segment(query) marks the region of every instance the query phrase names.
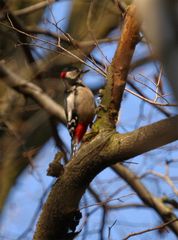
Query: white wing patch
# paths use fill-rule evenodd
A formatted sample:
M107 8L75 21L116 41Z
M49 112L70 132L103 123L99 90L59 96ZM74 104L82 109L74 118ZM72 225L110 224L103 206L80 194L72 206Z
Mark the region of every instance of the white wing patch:
M67 118L68 122L72 120L72 114L74 110L75 100L75 94L76 93L72 92L67 96Z
M69 131L70 134L73 139L75 129L77 125L78 121L78 117L76 112L75 111L75 91L72 91L67 97L67 123Z

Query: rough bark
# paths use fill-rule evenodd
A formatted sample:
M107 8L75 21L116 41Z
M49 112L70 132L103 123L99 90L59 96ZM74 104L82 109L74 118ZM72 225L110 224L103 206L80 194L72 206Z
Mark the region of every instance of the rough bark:
M136 7L137 6L133 5L132 6L128 8L125 19L121 37L117 48L115 54L114 58L111 65L112 71L113 84L112 95L112 100L110 106L112 110L113 115L115 122L117 119L117 114L120 107L122 97L125 87L129 68L133 54L135 50L136 45L140 39L139 34L140 26L140 22L137 16Z
M89 184L97 174L107 167L118 162L122 162L143 153L169 143L178 139L178 116L146 126L124 135L118 134L111 131L107 132L102 132L95 137L90 143L85 143L78 152L77 156L70 161L65 168L63 175L59 177L51 191L47 201L44 206L37 227L34 239L41 239L45 240L50 239L64 239L69 229L71 229L70 225L75 223L74 219L77 213L80 200Z

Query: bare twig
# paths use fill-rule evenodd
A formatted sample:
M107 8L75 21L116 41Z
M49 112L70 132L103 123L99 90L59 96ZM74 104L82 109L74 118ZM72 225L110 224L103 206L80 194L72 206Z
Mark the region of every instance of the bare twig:
M87 59L85 60L87 60L99 70L102 72L104 72L102 68L91 58L87 56L84 52L85 51L81 51L77 41L73 39L71 35L67 33L66 33L58 26L58 22L56 22L56 21L53 14L51 9L50 8L52 16L54 22L51 22L51 24L55 26L58 31L62 32L68 41L80 54L82 56L84 56L82 57Z
M90 65L83 60L81 58L74 54L70 51L69 51L60 45L56 44L46 40L40 38L33 35L31 35L25 32L18 29L11 24L11 26L8 25L4 23L0 22L0 24L8 28L10 28L17 32L22 34L25 35L33 40L37 40L41 42L42 43L47 44L51 46L61 50L69 56L77 60L81 63L89 67L89 68L102 75L105 77L106 77L106 74L104 70L98 67L96 68Z
M156 94L154 102L155 101L156 102L159 97L159 91L161 80L162 75L163 71L163 68L161 67L158 77L158 79L156 85Z
M19 30L23 30L23 27L16 17L17 16L14 16L10 11L9 14L7 16L8 19L12 27L13 26L14 28L18 28ZM26 60L27 59L29 63L35 63L35 60L28 45L23 45L22 48L26 56ZM27 42L27 36L23 35L19 33L17 34L20 41L23 42Z
M168 207L164 204L163 205L162 201L158 198L152 195L141 182L139 178L132 172L127 168L121 164L117 164L116 166L113 166L113 170L129 184L132 189L134 189L137 194L141 199L144 203L153 208L160 216L165 223L169 222L170 227L174 233L178 236L178 224L176 215L173 213L172 209Z
M147 99L147 98L143 92L137 87L135 85L130 79L128 79L128 83L138 94L138 95L143 97ZM156 107L158 110L166 116L169 117L172 115L164 109L157 105L155 105L153 104L152 106ZM149 102L147 103L151 104L153 103Z
M111 240L111 231L115 224L116 224L117 220L115 220L112 225L108 228L108 240Z
M160 178L166 182L167 182L167 183L171 188L172 190L175 194L176 195L178 196L178 190L173 182L169 176L170 175L165 174L167 175L164 175L153 170L149 170L151 171L147 171L144 175L149 174L151 174L155 176Z
M31 34L36 34L45 35L53 38L57 40L60 38L61 40L69 43L69 39L63 34L56 34L56 33L49 30L44 29L37 27L30 27L25 29L25 32ZM91 46L96 46L98 44L104 43L108 43L116 41L120 40L119 39L118 35L113 37L108 37L100 39L97 39L97 43L96 42L95 40L92 40L78 41L74 39L71 40L75 43L75 47L83 48ZM67 36L69 36L68 33Z
M169 225L170 224L176 221L178 221L178 219L174 219L172 220L171 220L158 226L152 228L148 228L148 229L142 231L136 232L130 234L124 238L123 239L123 240L127 240L132 237L135 236L143 234L149 232L162 229Z
M27 7L22 9L16 10L13 12L16 16L20 16L28 14L30 14L43 8L44 8L50 4L55 2L55 0L45 0Z
M131 75L131 78L134 78L134 81L139 83L140 84L144 86L157 95L158 95L158 97L162 99L166 102L169 103L167 99L161 94L157 91L157 83L156 85L152 80L147 77L146 77L142 74L139 75L144 76L142 77L146 78L152 83L153 83L156 89L156 90L155 90L147 84L141 81L140 81L134 76L132 77ZM156 102L155 99L154 101Z
M133 193L131 193L125 196L123 196L119 198L109 198L104 201L101 201L98 197L97 199L97 195L95 195L95 198L98 202L95 203L87 206L85 206L79 209L81 210L85 208L93 207L98 206L104 206L105 208L107 207L107 203L114 202L112 201L117 201L122 202L122 200L120 200L124 197L126 197L131 196L136 194ZM94 197L94 193L90 191L92 194Z
M151 104L164 107L168 106L171 107L177 107L178 105L177 104L173 104L165 103L166 104L162 103L156 102L153 100L147 99L149 98L143 97L143 96L138 94L127 88L125 88L126 91L139 98Z

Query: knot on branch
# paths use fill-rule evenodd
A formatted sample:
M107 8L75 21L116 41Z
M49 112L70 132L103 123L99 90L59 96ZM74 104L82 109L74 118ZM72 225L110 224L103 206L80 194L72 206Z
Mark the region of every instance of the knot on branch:
M54 159L49 165L49 166L47 170L47 176L50 176L58 178L63 175L64 171L64 167L63 166L60 162L61 158L63 157L63 153L60 152L56 154Z

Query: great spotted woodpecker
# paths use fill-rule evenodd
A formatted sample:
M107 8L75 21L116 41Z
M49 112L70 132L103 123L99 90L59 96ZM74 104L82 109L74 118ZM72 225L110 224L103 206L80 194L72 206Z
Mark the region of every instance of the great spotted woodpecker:
M95 114L95 103L94 96L90 89L82 83L80 77L84 72L75 67L71 67L71 68L61 72L59 76L63 79L65 86L65 98L64 103L67 121L67 126L72 139L72 143L71 146L73 155L76 152L78 144L80 143L88 127L92 122Z

